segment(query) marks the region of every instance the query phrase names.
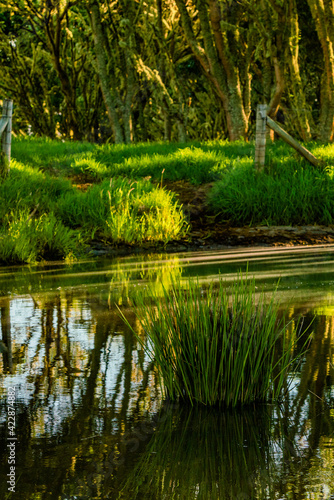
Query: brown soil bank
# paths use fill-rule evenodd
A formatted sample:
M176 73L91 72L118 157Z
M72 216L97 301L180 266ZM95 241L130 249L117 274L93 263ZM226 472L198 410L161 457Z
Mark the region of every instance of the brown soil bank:
M188 218L190 226L190 231L188 235L188 244L199 246L208 246L225 245L229 246L238 245L292 245L311 244L334 243L334 226L328 227L315 225L309 226L296 226L298 227L283 226L232 227L228 221L221 220L223 216L214 214L209 210L206 204L206 197L208 192L211 188L212 184L208 184L200 186L195 186L185 181L179 181L175 182L165 183L165 187L176 194L178 200L183 206L184 211Z

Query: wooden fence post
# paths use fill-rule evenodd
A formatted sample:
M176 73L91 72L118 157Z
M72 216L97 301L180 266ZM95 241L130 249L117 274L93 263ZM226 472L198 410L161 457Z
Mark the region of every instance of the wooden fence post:
M255 153L255 168L260 171L264 168L265 162L266 135L266 128L267 108L266 104L257 105L256 126Z
M8 166L10 165L11 153L11 143L12 123L13 101L5 98L3 102L2 121L7 119L7 123L2 133L1 140L1 149L7 157L8 162Z
M314 166L317 167L321 167L325 163L318 159L309 151L300 144L283 129L274 121L268 116L267 117L266 122L268 127L275 131L280 138L281 138L288 144L292 147Z

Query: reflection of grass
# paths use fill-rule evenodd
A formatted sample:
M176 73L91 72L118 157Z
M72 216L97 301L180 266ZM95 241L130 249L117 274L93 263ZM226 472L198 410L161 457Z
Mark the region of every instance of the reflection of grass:
M268 494L274 491L275 474L273 470L268 470L268 464L272 468L270 444L270 433L271 419L266 409L262 408L256 411L248 410L241 413L219 412L204 408L188 409L183 408L180 412L173 412L164 417L166 409L161 410L162 421L157 427L151 440L132 471L127 478L118 498L146 499L175 499L190 500L195 499L208 500L248 498L269 498Z
M165 290L169 290L173 282L177 281L181 278L183 271L183 267L177 256L163 255L152 254L153 256L147 255L144 261L140 261L128 264L122 260L118 263L113 265L107 275L111 277L110 282L110 290L108 300L109 306L113 306L115 302L119 305L128 303L131 299L139 293L142 286L149 286L149 290L156 296L163 297Z
M284 320L278 320L278 305L274 294L267 304L263 294L255 301L255 282L247 282L241 275L230 291L226 291L224 283L220 280L216 294L211 285L205 294L200 286L188 280L186 293L180 283L174 284L169 291L165 290L163 300L159 298L153 299L153 307L145 302L143 296L139 295L134 299L139 320L148 338L145 348L160 372L165 397L175 400L180 398L191 403L232 406L249 404L253 402L276 400L280 397L291 363L294 340L286 341ZM283 344L281 354L277 355L277 342L279 338Z

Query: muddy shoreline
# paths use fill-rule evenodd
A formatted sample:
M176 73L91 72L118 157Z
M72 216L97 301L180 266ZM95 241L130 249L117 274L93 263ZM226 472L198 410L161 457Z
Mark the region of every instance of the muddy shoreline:
M159 253L164 252L169 253L184 252L200 250L221 250L242 247L263 246L272 247L283 246L287 247L317 245L323 245L334 244L334 227L320 226L268 226L246 227L241 228L215 224L216 232L205 230L201 227L197 228L192 226L187 238L170 242L165 245L154 244L147 242L139 246L135 245L110 245L95 241L88 252L94 256L118 256L145 253Z

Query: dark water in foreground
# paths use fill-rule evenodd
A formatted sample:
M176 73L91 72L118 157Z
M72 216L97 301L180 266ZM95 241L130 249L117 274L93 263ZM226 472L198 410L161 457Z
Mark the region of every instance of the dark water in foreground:
M9 350L0 356L0 435L1 465L0 499L136 499L140 500L181 499L334 499L334 246L308 248L250 249L170 255L157 255L76 263L72 265L57 263L36 267L0 268L0 304L2 337ZM218 410L184 408L162 402L156 372L135 339L116 314L115 302L120 305L129 322L136 327L136 319L130 306L132 293L149 285L158 293L174 279L199 276L201 281L216 280L221 275L228 281L234 279L240 269L245 271L248 265L248 274L256 276L258 287L270 292L280 277L279 296L291 319L302 316L306 327L313 320L314 337L306 357L294 375L288 397L280 407L269 405L233 412ZM8 491L11 471L16 480L15 493Z

